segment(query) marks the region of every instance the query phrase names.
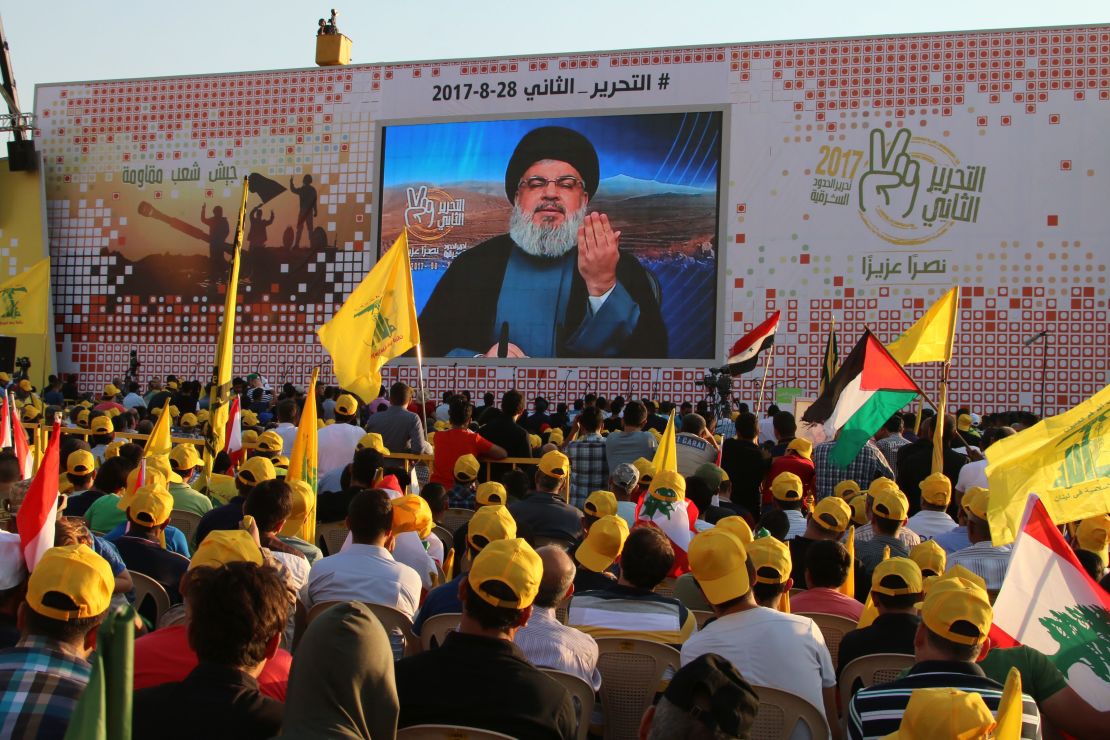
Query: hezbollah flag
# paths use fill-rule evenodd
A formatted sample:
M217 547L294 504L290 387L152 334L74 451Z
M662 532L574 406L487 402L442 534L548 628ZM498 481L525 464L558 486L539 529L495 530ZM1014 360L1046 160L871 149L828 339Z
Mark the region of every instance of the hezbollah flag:
M665 429L661 437L653 459L653 465L657 473L665 471L677 472L677 462L675 420L675 411L672 409Z
M315 497L318 492L317 460L318 456L318 439L317 434L318 416L316 404L316 387L319 369L314 368L292 449L289 456L289 463L286 481L303 481L307 483L312 492L313 499L307 508L309 512L315 512ZM302 530L297 536L310 543L315 542L315 515L306 516Z
M994 545L1001 545L1014 541L1029 492L1037 493L1053 522L1064 523L1110 512L1110 385L1085 402L1060 415L1048 418L1029 428L993 443L986 451L988 465L986 470L991 494L988 515Z
M823 425L828 438L839 435L829 458L838 467L846 469L874 433L897 411L913 400L919 391L917 385L870 331L866 330L824 391L803 416L803 421Z
M839 367L839 358L837 337L834 318L827 340L818 391L819 394L824 392Z
M407 232L403 232L331 319L317 331L321 342L332 358L334 371L340 385L367 401L377 396L381 385L380 369L387 361L404 353L420 342L412 283Z
M945 362L951 361L959 299L959 289L957 285L940 297L911 328L896 340L887 346L889 353L901 365L938 361Z
M1041 500L1031 494L1025 503L1024 522L1017 536L1006 575L994 606L994 620L990 635L993 647L1029 646L1045 654L1066 677L1069 685L1098 711L1110 711L1110 597L1087 573L1054 524Z
M229 412L233 360L237 297L243 231L248 195L248 178L244 177L243 182L240 207L228 281L226 286L225 303L213 370L209 404L209 419L204 448L204 470L206 485L211 476L216 455L224 449L226 428Z
M0 334L45 334L48 327L49 293L50 283L50 259L46 258L36 263L23 272L0 284Z

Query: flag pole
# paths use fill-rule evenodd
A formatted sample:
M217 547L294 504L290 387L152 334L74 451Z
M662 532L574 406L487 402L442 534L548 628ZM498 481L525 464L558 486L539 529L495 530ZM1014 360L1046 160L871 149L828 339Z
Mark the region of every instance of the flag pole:
M763 403L764 391L770 366L774 353L776 344L772 344L765 363L764 374L761 383L758 401L756 407L756 413L758 414L763 407Z
M420 406L425 436L426 437L429 431L427 423L426 410L426 394L422 361L422 345L417 343L416 348L416 352L418 372L418 381L420 392Z

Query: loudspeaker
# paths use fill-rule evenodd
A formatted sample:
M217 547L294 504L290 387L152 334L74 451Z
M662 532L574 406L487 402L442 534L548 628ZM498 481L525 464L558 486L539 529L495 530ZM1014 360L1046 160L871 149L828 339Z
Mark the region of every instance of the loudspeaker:
M37 169L37 159L35 147L33 140L24 140L16 141L14 140L7 143L9 170L13 172L20 171L33 171Z
M16 356L16 339L13 337L8 337L0 336L0 371L6 372L10 374L14 372Z

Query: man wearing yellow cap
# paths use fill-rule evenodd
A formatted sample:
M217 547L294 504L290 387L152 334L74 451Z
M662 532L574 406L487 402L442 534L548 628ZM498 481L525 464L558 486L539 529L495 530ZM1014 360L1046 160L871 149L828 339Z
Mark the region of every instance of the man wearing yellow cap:
M186 443L174 446L169 455L171 469L181 480L177 482L170 481L168 488L170 493L174 500L174 510L190 512L202 516L213 508L212 500L208 497L192 488L189 483L201 461L197 446Z
M318 475L322 477L333 470L342 468L350 462L355 452L358 443L364 432L358 424L359 402L352 394L344 393L337 399L335 407L335 423L318 430Z
M952 483L941 471L928 475L920 484L920 510L909 519L907 527L924 539L929 539L953 530L958 526L947 512L952 496Z
M975 662L984 650L993 618L993 612L986 591L973 582L954 576L945 576L932 583L921 606L921 620L914 638L915 663L904 677L891 682L862 689L856 693L847 709L849 736L853 738L880 738L896 731L914 690L928 688L950 688L979 694L991 712L996 714L1003 695L1002 685L987 677ZM1030 696L1022 694L1022 738L1039 738L1041 734L1039 708Z
M121 412L127 409L117 401L121 393L120 388L112 383L105 385L100 401L93 407L94 411L108 412L111 408Z
M89 680L91 667L87 660L95 645L95 634L110 605L114 581L109 564L89 547L83 544L51 548L45 553L28 580L25 601L19 607L20 640L15 647L0 651L0 722L4 737L63 738L75 707Z
M401 708L398 727L422 724L449 724L486 729L517 738L575 738L577 725L573 703L568 692L529 663L512 639L530 619L543 576L542 558L522 539L508 539L489 543L477 556L466 578L458 584L463 613L457 631L449 633L441 647L399 661L395 668L397 694Z
M225 504L214 508L203 516L196 532L196 543L202 542L209 532L216 530L236 529L242 518L242 507L251 488L266 481L275 479L277 474L272 462L264 457L255 456L247 459L240 465L235 477L236 495Z
M745 679L752 684L783 690L803 699L824 713L835 737L839 737L836 704L836 679L830 655L820 631L812 619L759 606L753 592L756 574L744 543L733 533L718 527L696 535L690 545L689 558L692 573L717 618L686 641L681 650L681 662L683 667L706 653L718 654L742 669Z
M875 568L870 585L870 595L878 615L870 625L847 633L841 641L838 653L838 676L845 666L857 658L879 653L913 654L915 637L921 620L917 610L923 591L923 579L920 569L912 559L893 557L882 562Z
M162 480L143 485L131 498L126 511L128 522L127 533L115 540L115 545L128 569L149 576L162 585L170 596L171 604L181 603L181 595L178 589L181 577L189 566L189 558L166 550L162 543L163 532L166 528L173 505L173 499ZM150 620L154 612L144 613L140 607L140 612Z
M804 534L807 526L806 519L802 511L804 492L804 484L801 478L794 473L787 471L782 471L770 483L770 488L775 506L786 514L788 523L788 530L784 539L788 540Z
M471 454L460 455L455 461L453 470L454 484L448 491L449 501L451 508L475 509L476 484L481 470L481 466L477 458Z
M972 545L951 555L948 559L948 566L961 565L985 580L987 589L994 592L1000 589L1013 551L1012 543L996 547L992 541L990 526L987 519L990 496L990 491L982 491L970 496L965 494L963 502L968 522L968 538Z
M534 479L535 488L525 499L510 504L510 511L517 523L519 535L530 542L536 537L552 538L573 544L582 534L581 511L566 503L563 493L571 472L569 460L563 453L553 450L545 454L540 460Z
M891 557L907 557L910 549L920 543L920 538L905 527L908 516L909 504L904 494L889 479L881 479L874 482L868 492L868 503L871 514L870 526L856 529L855 553L857 559L869 574L883 558L884 549L889 547ZM860 536L866 532L868 536Z
M782 443L783 454L773 458L763 483L763 496L762 503L765 505L773 502L773 482L780 474L788 472L798 477L802 481L803 497L815 494L815 470L812 458L813 444L808 439L794 437L791 430L790 439ZM791 427L793 427L793 417L787 412L780 412L779 417L783 414L791 418Z
M793 577L796 588L805 588L806 579L805 572L809 548L819 541L840 541L851 523L851 508L844 500L835 496L830 496L819 501L810 512L806 520L806 528L803 534L788 540L793 564Z
M577 566L574 582L575 590L581 592L608 588L616 583L616 576L612 568L620 556L629 533L629 527L622 517L607 514L598 519L590 528L582 542L573 552Z
M92 449L92 454L102 462L105 448L115 439L115 427L111 416L104 414L90 418L89 428L92 433L88 441Z

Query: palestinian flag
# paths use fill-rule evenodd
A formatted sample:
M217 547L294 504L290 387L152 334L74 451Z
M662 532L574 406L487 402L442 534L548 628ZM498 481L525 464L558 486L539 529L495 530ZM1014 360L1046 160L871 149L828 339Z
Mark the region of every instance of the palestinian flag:
M1006 576L994 606L994 621L990 635L993 647L1001 648L1025 645L1044 653L1066 677L1069 685L1098 711L1110 710L1110 596L1087 574L1051 519L1043 503L1033 494L1027 500L1022 526L1016 538Z
M749 372L755 368L761 353L774 344L774 339L778 326L781 312L777 311L767 319L742 337L734 344L726 361L731 375L739 375Z
M838 431L837 443L828 458L840 468L847 468L874 433L896 412L912 401L918 393L918 386L891 356L884 345L867 329L864 334L827 385L824 391L802 417L805 422L824 425L827 437L831 439Z

